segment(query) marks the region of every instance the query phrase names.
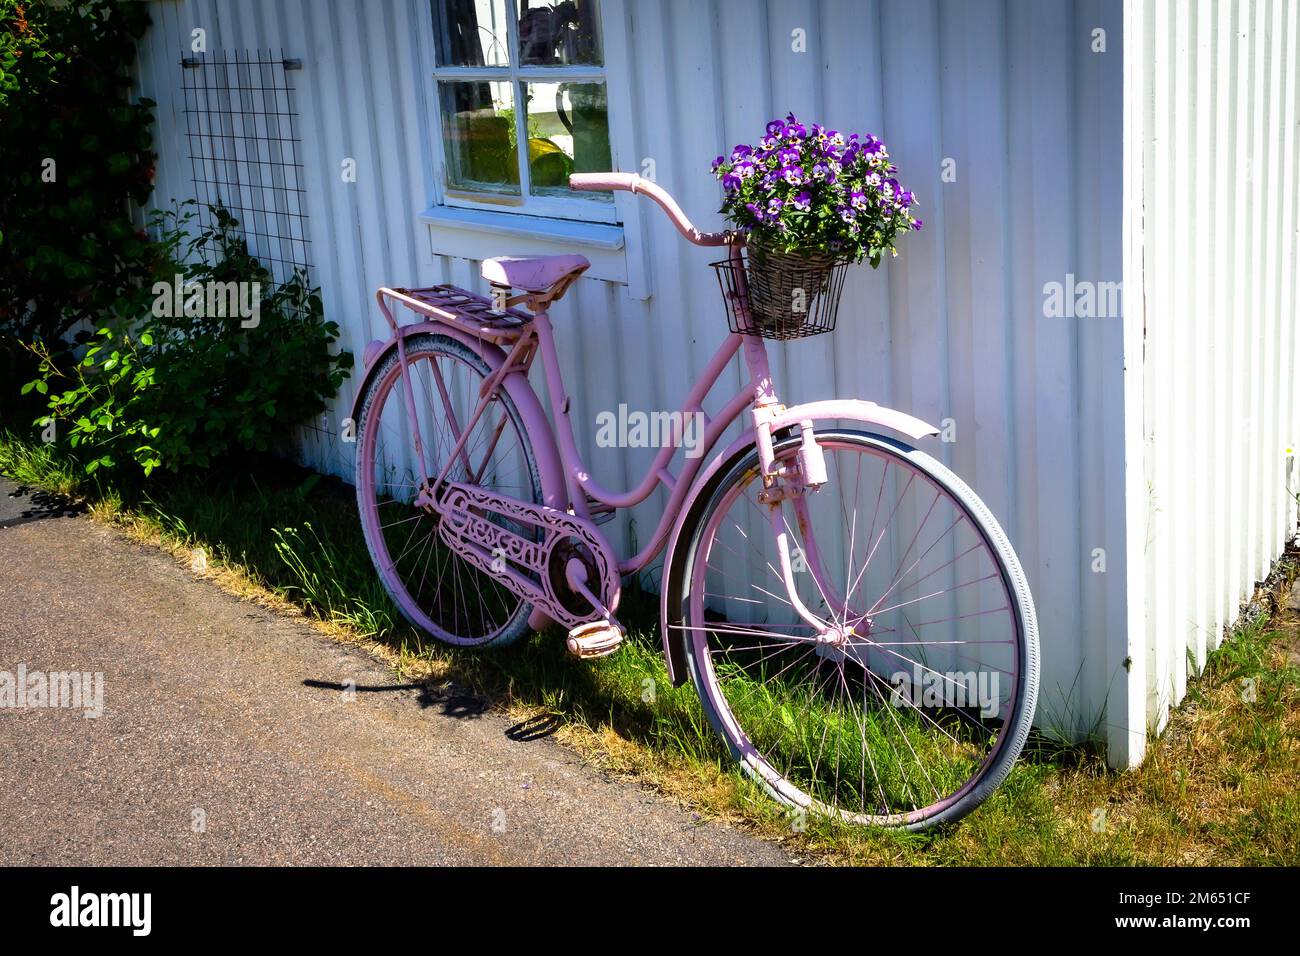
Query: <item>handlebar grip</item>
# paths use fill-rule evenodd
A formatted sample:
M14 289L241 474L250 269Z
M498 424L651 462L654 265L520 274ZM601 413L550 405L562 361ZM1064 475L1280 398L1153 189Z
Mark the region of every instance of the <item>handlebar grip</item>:
M635 191L635 184L639 177L631 173L604 172L600 173L574 173L569 178L570 189L581 191L616 191L620 190Z

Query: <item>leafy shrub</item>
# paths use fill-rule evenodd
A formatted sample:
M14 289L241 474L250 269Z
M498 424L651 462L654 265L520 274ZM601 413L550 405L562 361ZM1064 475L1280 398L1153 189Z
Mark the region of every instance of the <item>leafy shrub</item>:
M294 426L322 412L351 367L350 353L329 354L338 334L338 324L324 320L318 289L308 288L301 273L279 284L251 254L238 231L239 223L223 209L212 209L215 225L191 235L194 214L180 209L155 214L153 225L160 233L162 254L153 262L153 284L142 284L118 297L76 361L64 361L40 340L31 346L39 361L40 375L22 388L48 397L48 407L37 426L53 426L90 473L102 468L121 470L133 461L147 475L160 466L174 471L189 466L205 467L224 454L268 450L286 442ZM190 293L215 284L240 283L247 294L256 289L256 322L209 307L211 300L194 299ZM178 275L183 308L173 308Z
M152 191L153 161L150 132L153 102L143 99L133 104L126 99L137 39L147 28L149 4L107 0L70 3L0 0L0 225L0 382L25 382L35 368L22 344L41 337L53 348L67 347L63 336L71 327L92 317L147 272L152 243L134 228L130 204L142 204ZM34 406L19 399L17 389L0 388L0 412L16 420L29 418Z
M127 102L136 41L149 26L148 4L118 0L79 0L75 3L0 1L0 181L0 348L40 338L53 347L77 322L92 320L149 272L154 253L148 237L136 229L131 217L131 203L142 205L153 191L152 101Z

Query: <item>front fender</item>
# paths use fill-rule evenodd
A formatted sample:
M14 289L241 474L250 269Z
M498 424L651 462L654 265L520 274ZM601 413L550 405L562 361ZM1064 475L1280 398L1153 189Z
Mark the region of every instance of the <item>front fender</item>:
M683 571L674 559L682 530L693 524L696 511L711 498L720 482L736 464L755 448L755 440L752 430L748 430L710 460L681 504L681 518L673 528L665 554L661 593L661 635L668 672L674 687L686 681L685 632L673 627L679 615L669 607L670 595L678 592L682 583L678 577ZM940 429L914 416L867 401L831 399L792 406L772 418L772 433L811 420L816 433L818 421L837 421L858 423L886 428L916 440L937 435Z
M906 413L864 400L841 400L834 399L812 402L788 408L772 419L772 432L806 421L844 420L888 428L915 440L938 435L940 431L937 427ZM736 452L755 444L752 432L746 431L712 459L697 477L694 488L682 502L682 514L687 513L698 497L702 489L723 465L734 457Z
M862 422L887 428L901 433L915 440L940 434L938 428L909 414L864 400L848 399L830 399L793 406L774 418L773 428L791 425L803 420L838 420Z

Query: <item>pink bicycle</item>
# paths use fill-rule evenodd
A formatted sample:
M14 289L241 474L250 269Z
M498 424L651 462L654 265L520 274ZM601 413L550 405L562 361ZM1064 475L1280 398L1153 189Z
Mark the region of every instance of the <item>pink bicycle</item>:
M382 288L376 296L393 336L365 349L366 376L357 398L357 496L366 541L384 586L414 626L455 645L500 646L553 621L568 631L568 649L584 659L614 652L627 633L617 619L621 577L641 571L664 552L661 605L663 647L673 685L692 679L711 725L743 768L777 799L790 806L860 824L917 829L955 820L972 810L1005 778L1027 739L1036 702L1039 663L1035 612L1023 572L1001 528L977 496L940 462L877 429L919 440L938 430L908 415L862 400L825 400L786 408L777 396L762 336L750 324L739 235L697 231L667 192L633 174L575 174L573 189L628 190L656 201L691 243L727 247L734 284L724 290L741 327L726 337L681 406L678 423L695 414L704 424L700 453L671 470L682 429L658 453L643 480L629 492L610 491L593 480L578 451L548 309L589 266L581 255L483 261L482 273L495 290L490 299L448 285L422 289ZM615 510L643 502L662 484L669 500L657 527L638 554L620 557L599 527ZM748 373L747 384L710 417L702 410L706 397L738 352ZM539 354L547 385L550 417L527 377ZM417 322L398 324L393 306L416 312ZM734 422L741 435L722 440Z

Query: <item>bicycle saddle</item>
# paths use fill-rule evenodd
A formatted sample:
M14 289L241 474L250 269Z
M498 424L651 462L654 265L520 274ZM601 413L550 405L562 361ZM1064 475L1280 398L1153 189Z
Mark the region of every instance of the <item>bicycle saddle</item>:
M481 273L484 279L495 285L504 286L532 293L544 293L560 283L567 284L589 268L590 262L584 256L576 254L536 257L497 257L484 260L481 267Z

